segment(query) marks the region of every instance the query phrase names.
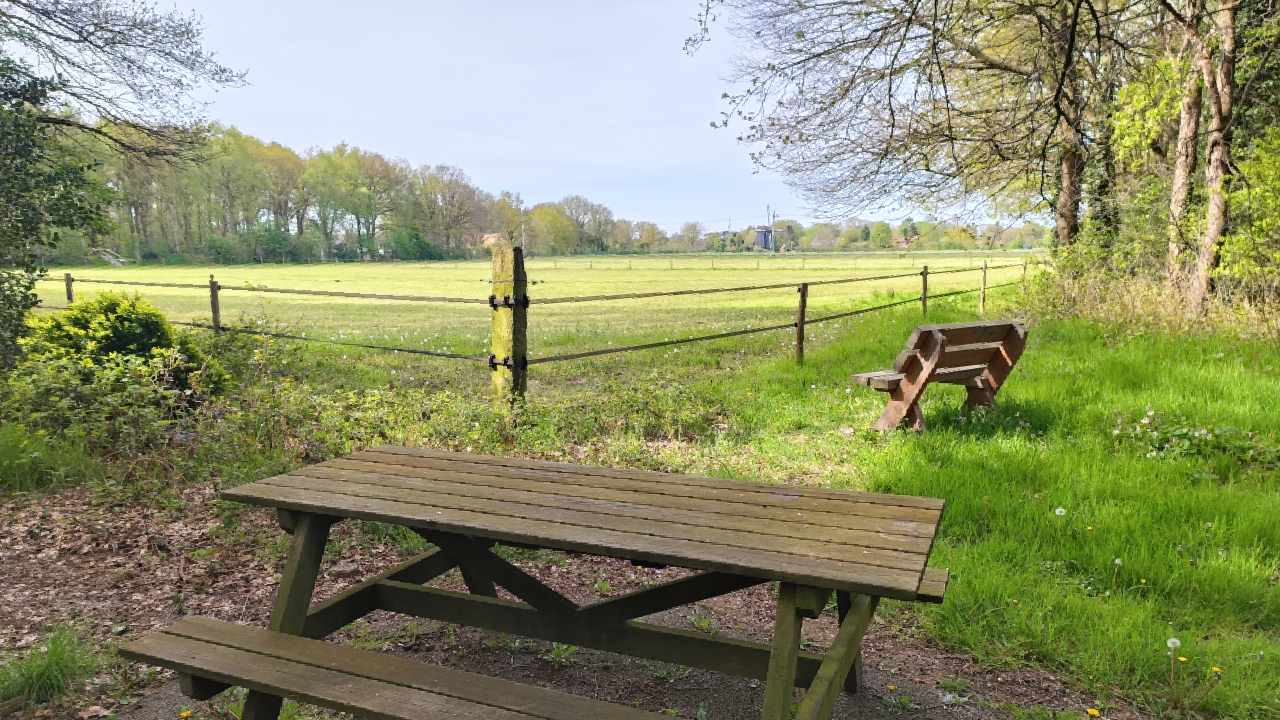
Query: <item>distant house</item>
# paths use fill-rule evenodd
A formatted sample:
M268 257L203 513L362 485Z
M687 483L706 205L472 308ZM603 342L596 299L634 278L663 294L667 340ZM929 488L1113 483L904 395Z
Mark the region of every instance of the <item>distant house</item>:
M775 248L774 243L774 232L772 228L765 227L755 228L755 241L752 247L772 252Z

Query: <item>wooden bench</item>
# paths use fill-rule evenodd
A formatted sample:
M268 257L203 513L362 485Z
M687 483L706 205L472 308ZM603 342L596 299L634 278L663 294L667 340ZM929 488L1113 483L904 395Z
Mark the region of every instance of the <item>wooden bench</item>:
M231 685L353 714L358 717L405 720L428 718L459 718L469 720L590 720L608 718L639 720L665 716L623 706L505 680L449 669L396 657L207 618L193 618L123 646L119 652L124 658L177 670L181 692L196 700L207 700ZM256 720L250 714L255 708L247 704L243 720Z
M947 584L948 570L926 567L945 503L936 499L727 480L390 446L382 446L225 491L226 500L276 508L282 528L293 536L267 630L193 618L122 648L124 657L178 671L184 693L203 700L232 685L250 688L241 720L276 720L283 696L372 718L450 717L562 719L653 716L632 709L341 647L318 640L378 610L765 680L763 720L789 720L796 687L808 688L795 719L828 720L842 690L855 691L861 682L861 641L881 597L940 604ZM493 552L494 543L594 554L701 572L581 606ZM435 547L316 604L310 602L332 524L350 518L400 524L422 535ZM649 615L770 582L779 582L772 642L750 642L637 621ZM834 596L839 631L825 655L800 648L803 621L819 617ZM469 593L442 590L426 584L458 567ZM499 597L496 587L507 589L517 600Z
M881 432L891 430L906 422L916 431L922 431L925 425L918 401L929 383L963 384L968 392L967 404L970 408L994 405L996 395L1023 352L1027 335L1027 328L1015 319L917 326L891 369L853 375L852 382L890 394L890 400L874 427Z

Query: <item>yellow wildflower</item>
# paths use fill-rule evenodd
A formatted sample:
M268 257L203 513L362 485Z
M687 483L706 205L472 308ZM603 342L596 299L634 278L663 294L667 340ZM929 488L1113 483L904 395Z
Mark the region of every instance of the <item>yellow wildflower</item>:
M1092 526L1087 526L1086 530L1091 531L1093 529Z
M1187 662L1188 660L1187 658L1179 656L1178 659L1179 662Z
M892 691L896 689L896 686L892 685L888 685L887 688L890 691Z
M1100 717L1100 712L1096 709L1092 708L1088 708L1086 711L1090 717Z
M1146 584L1146 580L1145 579L1141 579L1140 582L1140 584Z
M192 716L193 712L192 710L183 710L179 715L183 718L188 718Z

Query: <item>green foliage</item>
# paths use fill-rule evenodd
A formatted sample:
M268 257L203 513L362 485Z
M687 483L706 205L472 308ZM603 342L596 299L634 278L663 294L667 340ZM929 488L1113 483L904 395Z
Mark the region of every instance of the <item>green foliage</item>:
M98 476L101 471L87 449L81 445L49 438L44 431L30 432L19 423L0 424L0 494L31 491L53 486L78 484Z
M870 246L874 248L886 248L891 246L893 242L893 232L891 227L886 222L877 222L871 227L869 239Z
M210 363L187 334L176 334L161 312L137 294L104 292L91 299L76 302L65 312L32 319L30 337L21 343L26 353L32 361L67 359L85 368L110 362L113 355L123 355L146 359L154 357L168 358L161 363L169 377L165 380L180 390L201 389L207 391L216 390L224 376L217 363Z
M558 643L553 643L550 651L540 657L545 660L558 669L575 664L579 661L575 656L578 650L577 646L569 645Z
M76 230L94 234L105 232L110 226L101 206L112 194L90 176L91 164L72 145L55 138L49 126L38 122L36 109L44 105L57 85L33 77L25 67L7 58L0 58L0 216L6 219L0 226L0 368L11 366L18 359L18 341L25 333L25 314L37 304L33 291L35 277L39 277L37 251L56 246L60 239L59 230Z
M0 667L0 702L25 697L28 705L44 703L65 693L74 682L91 674L98 664L91 646L77 635L71 628L61 627L54 630L42 645L31 649Z
M1231 203L1241 220L1225 240L1223 248L1223 263L1219 272L1223 276L1246 282L1256 287L1273 286L1280 278L1280 128L1272 127L1260 138L1247 159L1239 163L1241 180L1231 194Z

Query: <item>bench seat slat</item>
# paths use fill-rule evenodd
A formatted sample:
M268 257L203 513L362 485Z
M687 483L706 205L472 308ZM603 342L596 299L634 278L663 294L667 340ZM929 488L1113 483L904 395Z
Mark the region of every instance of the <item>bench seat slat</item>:
M125 657L240 686L245 686L362 716L414 720L424 717L471 718L489 720L590 720L594 718L642 719L659 717L649 712L513 682L421 663L415 661L206 618L189 618L165 630L124 646L120 651Z
M990 343L978 343L954 346L950 345L946 347L941 360L936 367L942 369L976 365L987 365L1002 345L999 341Z
M968 380L982 375L986 370L986 365L972 365L970 366L958 367L935 371L931 382L961 384Z
M963 323L917 326L907 342L907 348L915 348L920 337L935 330L943 333L949 346L1002 341L1010 330L1018 325L1017 321L1003 320L1001 321L980 321Z
M904 377L904 373L888 370L884 370L853 375L853 384L866 386L882 391L889 391L899 386Z

